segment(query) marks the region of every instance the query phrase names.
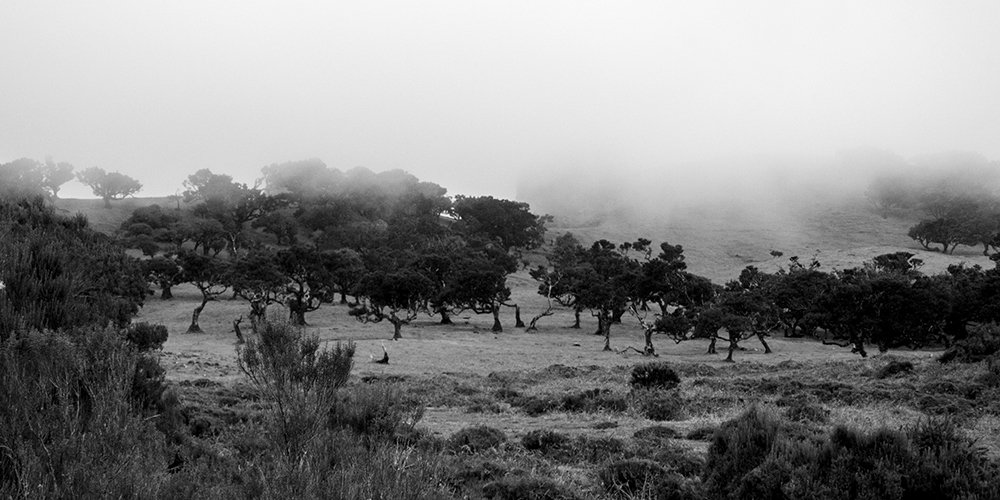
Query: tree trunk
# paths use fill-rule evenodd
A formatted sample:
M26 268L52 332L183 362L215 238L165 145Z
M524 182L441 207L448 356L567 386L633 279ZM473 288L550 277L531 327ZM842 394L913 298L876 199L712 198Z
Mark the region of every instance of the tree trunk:
M490 331L497 332L502 332L503 330L502 325L499 318L499 305L493 304L492 308L492 312L494 320L494 323Z
M581 327L581 320L580 318L581 314L581 310L577 308L574 308L574 313L575 319L574 324L570 327L576 329L582 328Z
M716 345L717 338L713 335L711 338L709 346L706 354L717 354Z
M112 209L111 200L109 197L105 197L103 198L104 204L104 208L107 209Z
M341 292L340 304L344 305L348 303L347 296L345 292Z
M306 307L301 301L294 299L288 302L289 314L289 320L293 325L304 326L307 324L305 319Z
M173 298L170 284L161 284L161 294L160 296L161 300L169 300Z
M442 308L438 311L441 317L440 324L443 325L452 325L453 323L446 309Z
M644 332L645 347L644 348L644 354L648 356L655 356L655 349L652 342L653 330L647 328Z
M208 297L203 295L203 300L199 306L195 308L192 314L192 320L190 325L186 333L204 333L200 327L199 322L199 318L201 313L206 305L208 301Z
M759 340L765 349L765 354L769 354L773 352L772 351L765 339L765 338L764 334L760 333L756 334Z
M402 321L397 318L394 313L390 318L390 322L393 324L394 332L392 340L396 341L397 340L401 339L401 331Z
M244 337L241 330L240 324L244 318L241 316L233 321L234 331L236 335L238 344L244 344Z
M610 331L613 320L613 313L603 312L603 311L598 314L599 333L603 334L604 338L604 344L603 351L611 351L610 342Z
M519 305L515 305L515 327L518 328L524 328L525 326L524 322L522 320L521 315L521 311Z
M729 332L729 345L727 358L724 360L727 362L734 362L733 355L734 351L738 348L738 341L739 335L733 332Z
M614 310L612 314L612 323L617 324L621 324L623 315L624 316L625 311L624 309L619 309L621 310Z

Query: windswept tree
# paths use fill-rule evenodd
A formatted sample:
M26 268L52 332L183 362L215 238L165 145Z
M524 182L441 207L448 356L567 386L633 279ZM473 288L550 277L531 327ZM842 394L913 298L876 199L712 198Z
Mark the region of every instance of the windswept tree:
M207 256L190 251L183 251L177 255L182 271L182 280L195 286L203 296L199 305L193 310L191 323L186 333L203 333L198 320L208 302L215 300L228 289L228 263L220 258Z
M111 208L111 200L120 200L133 195L142 189L142 185L135 179L119 172L108 172L98 167L91 167L81 171L76 174L78 181L90 187L94 195L103 198L105 208Z
M458 195L450 208L457 219L459 228L464 234L477 236L494 241L506 250L538 248L544 241L545 223L552 218L548 216L538 216L530 212L530 206L526 203L494 198L490 196L470 197Z
M238 297L248 301L250 308L249 317L252 328L255 332L267 317L267 309L270 305L281 302L284 294L288 279L279 267L275 253L264 249L250 251L248 254L230 262L227 267L226 282Z
M183 282L181 280L183 275L182 270L175 257L160 255L143 261L143 269L149 281L159 286L161 290L160 298L163 300L168 300L173 298L172 291L172 287Z
M184 195L187 200L198 203L192 208L192 214L199 218L217 221L220 225L225 236L229 253L234 256L250 242L246 226L250 223L287 205L287 200L267 195L260 187L234 182L230 176L221 174L213 174L209 169L202 169L188 177L184 184L186 188Z
M58 194L62 185L74 178L73 170L74 166L67 162L56 162L51 158L47 158L42 169L42 186L53 199L58 199Z
M350 310L350 315L363 322L374 322L389 321L393 327L393 340L401 339L401 327L410 322L426 309L428 301L435 288L428 278L417 270L414 264L415 256L407 251L385 249L370 257L366 266L368 271L357 287L359 304Z
M532 319L529 324L529 329L534 329L538 320L553 313L553 301L562 306L570 308L574 311L575 320L572 328L580 328L580 314L584 308L579 303L575 294L574 280L580 276L576 269L583 265L586 250L571 233L564 233L555 239L551 249L546 254L549 266L540 265L530 271L530 277L539 282L538 293L547 299L547 309Z
M515 307L510 302L511 290L506 284L507 276L517 270L517 260L503 249L490 242L472 242L463 253L464 257L457 261L448 276L445 287L446 293L444 301L453 304L457 309L470 310L478 314L493 314L492 332L502 332L503 328L499 317L501 306Z
M331 270L334 261L314 247L298 245L278 251L275 257L277 267L285 277L285 285L283 294L292 324L301 326L306 324L305 313L317 310L325 302L330 302L333 296Z
M590 310L592 315L598 320L598 333L604 337L604 351L610 351L610 335L612 323L626 311L636 294L636 286L639 266L636 262L625 255L621 248L606 240L598 240L582 256L581 264L570 270L569 285L576 304L584 309Z

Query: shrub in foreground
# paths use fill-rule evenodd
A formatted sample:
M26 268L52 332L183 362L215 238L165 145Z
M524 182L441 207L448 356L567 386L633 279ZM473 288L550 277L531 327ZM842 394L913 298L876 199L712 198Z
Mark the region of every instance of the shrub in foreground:
M574 500L580 497L562 485L550 479L527 477L508 477L486 484L483 488L483 494L486 499L507 500Z
M500 430L487 426L477 426L461 429L450 437L448 444L448 448L455 452L461 452L474 453L497 447L506 442L506 435Z
M631 375L630 384L633 388L644 389L672 389L678 386L681 381L679 375L665 362L654 362L637 365L633 369Z
M168 332L166 326L159 324L152 324L145 322L131 324L126 330L126 339L136 347L139 351L160 350L168 338Z

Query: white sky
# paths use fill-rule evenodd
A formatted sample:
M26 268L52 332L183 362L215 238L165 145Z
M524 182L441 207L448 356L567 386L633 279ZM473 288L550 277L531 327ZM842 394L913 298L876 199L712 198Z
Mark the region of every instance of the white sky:
M250 182L265 164L316 157L341 170L361 165L377 171L398 167L448 188L450 193L513 195L517 176L580 164L618 169L655 169L663 174L685 162L738 158L756 154L832 157L839 149L870 146L909 156L944 150L972 150L1000 159L1000 1L606 1L243 1L84 1L4 0L0 14L0 163L23 157L69 161L79 169L95 165L130 174L145 184L144 196L174 193L186 176L203 167ZM83 187L66 185L65 196L90 194Z

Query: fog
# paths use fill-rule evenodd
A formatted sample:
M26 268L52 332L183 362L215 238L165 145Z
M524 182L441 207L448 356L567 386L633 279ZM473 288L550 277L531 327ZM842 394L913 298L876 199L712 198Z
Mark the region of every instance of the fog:
M626 197L659 200L663 188L676 197L709 188L718 196L740 191L764 199L793 179L847 179L841 152L869 147L910 161L940 151L970 151L1000 159L1000 31L996 30L1000 3L927 1L593 2L588 1L258 2L71 2L7 0L0 21L0 163L22 157L45 158L120 171L143 181L141 196L174 194L186 176L204 167L250 183L264 165L317 157L333 168L403 169L448 188L450 194L491 194L510 198L539 179L589 178ZM63 196L87 196L87 188L70 182ZM636 195L629 187L657 185Z

